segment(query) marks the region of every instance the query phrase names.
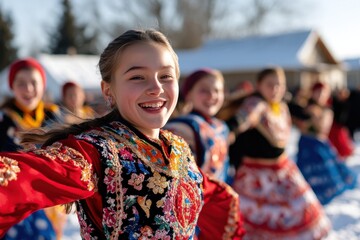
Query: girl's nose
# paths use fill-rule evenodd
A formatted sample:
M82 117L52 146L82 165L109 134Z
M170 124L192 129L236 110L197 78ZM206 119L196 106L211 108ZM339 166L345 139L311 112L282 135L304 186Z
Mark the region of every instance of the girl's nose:
M34 87L33 84L29 83L28 82L25 86L25 90L28 92L29 92L33 91Z
M156 77L149 82L149 86L147 92L147 93L151 95L157 95L155 96L159 95L164 92L162 84Z

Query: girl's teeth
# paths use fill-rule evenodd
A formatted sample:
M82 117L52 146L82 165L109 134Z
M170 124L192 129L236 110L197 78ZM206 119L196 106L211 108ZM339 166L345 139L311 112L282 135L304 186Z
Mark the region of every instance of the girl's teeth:
M141 104L141 107L154 108L158 108L162 106L164 104L162 103L158 103L154 104Z

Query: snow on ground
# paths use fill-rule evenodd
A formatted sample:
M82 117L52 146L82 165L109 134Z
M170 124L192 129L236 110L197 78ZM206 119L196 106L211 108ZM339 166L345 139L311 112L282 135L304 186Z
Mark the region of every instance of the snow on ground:
M344 239L349 240L356 240L360 239L360 187L355 188L356 189L346 191L341 195L337 197L324 207L326 213L330 220L331 220L333 229L326 240L340 240ZM81 238L79 232L79 225L77 219L76 214L70 214L65 228L63 240L80 240ZM356 142L356 150L354 155L350 158L347 161L348 166L359 175L360 174L360 132ZM293 129L292 136L287 148L287 151L293 160L297 150L297 143L299 135L297 130ZM358 180L359 186L360 186L360 175Z
M356 240L360 239L360 175L360 142L357 141L356 149L355 153L347 162L349 167L358 174L358 187L352 190L346 191L341 195L332 200L329 204L325 206L325 210L333 225L333 230L328 239L329 240L336 240L340 239L352 240Z

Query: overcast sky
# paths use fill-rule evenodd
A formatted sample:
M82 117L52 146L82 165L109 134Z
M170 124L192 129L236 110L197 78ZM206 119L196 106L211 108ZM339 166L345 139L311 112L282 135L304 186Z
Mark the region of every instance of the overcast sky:
M303 18L296 24L298 27L311 28L317 31L323 39L325 43L333 54L339 59L356 57L360 57L360 0L317 0L311 1L311 9L302 10L306 13ZM29 54L30 46L34 47L38 46L40 48L46 45L47 41L47 37L46 33L50 32L55 22L59 12L59 0L1 0L0 5L4 10L11 11L15 25L16 43L20 50L20 55L23 56Z

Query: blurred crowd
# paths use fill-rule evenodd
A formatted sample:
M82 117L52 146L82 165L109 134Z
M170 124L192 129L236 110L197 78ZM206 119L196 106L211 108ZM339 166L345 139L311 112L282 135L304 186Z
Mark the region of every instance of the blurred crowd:
M225 78L219 70L207 68L199 69L185 77L180 86L180 96L174 112L163 128L183 138L190 147L196 163L202 173L209 177L204 183L226 192L227 199L236 201L226 215L222 210L225 198L212 197L203 207L204 215L199 216L199 225L214 224L225 230L231 214L240 214L232 218L243 225L243 230L238 229L238 238L249 239L324 239L331 230L331 224L323 210L323 206L348 189L356 187L357 176L347 165L346 160L354 154L355 133L360 127L360 113L357 109L360 102L360 92L356 90L342 89L332 89L326 81L314 81L309 88L287 89L285 71L279 67L261 69L255 79L245 80L235 89L225 90ZM115 103L105 98L102 108L93 109L94 104L87 100L85 91L76 81L70 80L64 84L61 90L62 98L60 102L43 101L46 88L46 77L43 68L34 58L19 59L11 65L8 80L13 97L5 101L0 108L0 152L19 151L23 148L20 144L24 132L34 132L50 129L57 124L79 126L86 120L102 117L112 110ZM52 207L37 211L18 224L9 229L4 239L25 239L18 236L31 236L27 239L61 239L66 219L65 209L63 205ZM298 143L298 151L294 159L289 157L285 150L293 127L301 133ZM199 239L211 239L212 232L200 231ZM225 239L237 239L230 236Z

